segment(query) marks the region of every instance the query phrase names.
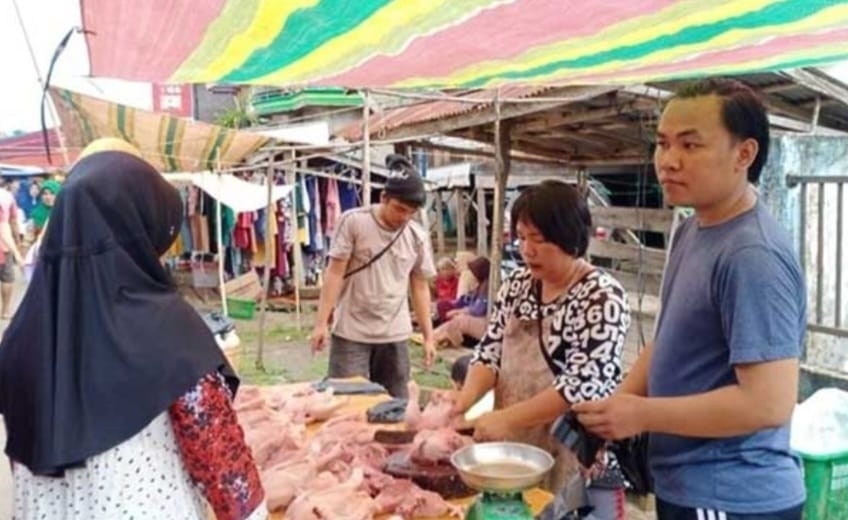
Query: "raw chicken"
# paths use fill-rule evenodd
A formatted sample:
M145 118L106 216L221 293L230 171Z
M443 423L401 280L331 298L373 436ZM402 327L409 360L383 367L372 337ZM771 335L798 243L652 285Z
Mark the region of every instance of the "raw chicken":
M451 422L452 403L448 400L438 393L433 393L426 407L422 411L420 407L420 389L415 381L411 380L408 384L408 391L409 397L406 410L405 421L408 430L415 431L429 430L441 428L449 426Z
M441 462L448 462L452 454L457 450L473 443L473 439L469 437L461 435L451 428L441 428L436 430L427 430L419 431L413 440L410 457L413 461L419 464L437 464Z
M349 480L344 483L320 489L307 489L290 504L286 512L286 519L291 520L368 520L372 519L376 510L374 501L368 493L363 490L364 484L363 472L355 469Z
M278 465L262 473L261 478L262 486L266 493L267 506L270 511L286 508L300 493L304 484L315 478L317 473L313 463L307 460L302 460L291 463Z
M377 511L382 514L394 513L400 515L404 518L433 517L452 515L462 518L464 512L462 508L449 503L436 493L423 490L409 480L401 479L396 479L380 491L375 500Z

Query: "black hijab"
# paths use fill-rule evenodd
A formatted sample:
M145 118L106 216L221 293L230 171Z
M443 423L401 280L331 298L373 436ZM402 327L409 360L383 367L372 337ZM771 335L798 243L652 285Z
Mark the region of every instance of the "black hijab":
M8 434L6 454L38 475L61 475L65 469L84 465L86 459L109 449L138 433L206 374L219 369L235 391L238 382L202 317L179 296L159 258L175 240L183 216L179 193L147 162L125 152L105 151L83 158L73 167L54 206L31 283L0 344L0 408Z

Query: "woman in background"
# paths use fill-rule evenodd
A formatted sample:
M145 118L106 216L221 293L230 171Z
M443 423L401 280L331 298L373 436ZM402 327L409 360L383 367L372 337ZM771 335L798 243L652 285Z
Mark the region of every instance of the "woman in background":
M61 188L61 184L57 180L50 179L43 181L40 185L40 189L38 202L32 210L30 216L33 223L33 227L34 237L37 239L40 235L48 220L56 198Z

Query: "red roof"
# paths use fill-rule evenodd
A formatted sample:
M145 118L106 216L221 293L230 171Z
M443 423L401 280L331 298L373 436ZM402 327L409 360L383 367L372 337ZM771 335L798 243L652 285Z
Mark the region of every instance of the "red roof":
M68 158L67 163L60 148L58 132L54 129L49 129L48 134L52 163L48 161L43 138L42 132L38 131L0 139L0 163L39 167L47 170L65 168L75 161L79 152L75 150L68 150Z

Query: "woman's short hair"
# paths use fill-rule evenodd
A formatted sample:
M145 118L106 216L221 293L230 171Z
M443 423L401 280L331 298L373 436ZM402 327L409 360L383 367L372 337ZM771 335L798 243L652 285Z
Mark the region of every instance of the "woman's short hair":
M554 244L567 254L577 257L585 256L592 230L592 221L587 200L577 188L561 181L546 180L536 185L525 188L515 201L512 207L510 217L512 235L516 236L516 228L519 222L532 225L540 232L546 241Z

